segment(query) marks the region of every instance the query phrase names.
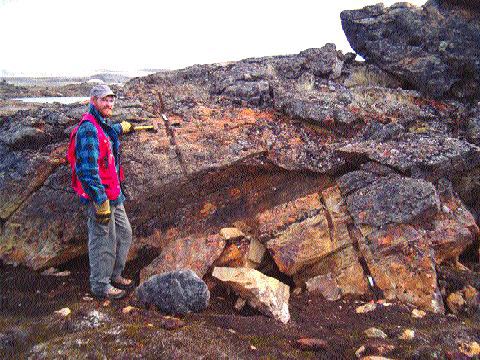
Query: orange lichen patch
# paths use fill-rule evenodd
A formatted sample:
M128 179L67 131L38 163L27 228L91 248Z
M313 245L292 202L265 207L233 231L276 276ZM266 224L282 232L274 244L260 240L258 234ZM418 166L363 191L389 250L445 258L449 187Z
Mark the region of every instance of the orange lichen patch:
M244 117L252 117L256 115L256 111L250 108L244 108L240 110L240 115Z
M229 190L229 194L232 198L236 199L240 197L241 193L240 189L236 188L233 188Z
M65 144L54 149L49 155L49 162L53 165L66 163L66 161L67 161L65 156L67 151L67 145Z
M392 234L387 234L387 235L383 237L378 237L380 238L376 239L378 244L381 245L388 245L392 244L393 238Z
M441 101L431 99L419 98L417 98L417 97L413 99L413 103L418 106L429 106L439 111L446 111L451 110L451 106Z
M8 253L8 258L9 262L20 263L24 262L27 258L27 254L25 249L19 248L12 248Z
M290 137L292 138L288 139L288 144L292 146L296 146L303 145L304 143L304 142L301 138L297 137Z
M202 107L201 105L197 107L195 111L195 115L197 115L202 118L203 117L211 117L212 115L213 109L203 106Z
M239 110L238 114L240 117L251 118L253 117L258 118L274 119L275 115L273 111L264 111L248 108L243 108Z
M205 217L206 217L212 214L217 210L217 206L209 202L206 202L200 211L200 214Z
M248 248L247 244L241 243L237 244L236 242L231 244L227 245L222 253L219 258L215 261L214 266L218 266L241 267L245 265L247 258L246 256Z

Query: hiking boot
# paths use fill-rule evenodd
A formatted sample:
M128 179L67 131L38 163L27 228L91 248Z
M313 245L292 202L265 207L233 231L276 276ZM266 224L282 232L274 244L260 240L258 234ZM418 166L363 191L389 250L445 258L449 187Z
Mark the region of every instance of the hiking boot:
M116 278L111 280L111 284L116 288L124 290L128 290L126 291L133 289L135 286L134 281L130 279L122 278L124 277L120 276Z
M94 297L95 297L100 300L116 300L123 299L127 294L127 292L118 288L114 287L112 287L106 292L102 294L97 294L93 293Z

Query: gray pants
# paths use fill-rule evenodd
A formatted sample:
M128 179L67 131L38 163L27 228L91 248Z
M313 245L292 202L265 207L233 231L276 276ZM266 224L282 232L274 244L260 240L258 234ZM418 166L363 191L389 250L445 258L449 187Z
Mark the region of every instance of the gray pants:
M95 208L92 202L90 203L87 210L88 218L87 222L89 239L88 243L90 272L90 283L91 291L97 295L102 295L110 289L111 285L111 280L121 275L124 269L128 253L132 240L132 232L130 224L123 205L111 206L111 218L109 224L100 224L95 221Z

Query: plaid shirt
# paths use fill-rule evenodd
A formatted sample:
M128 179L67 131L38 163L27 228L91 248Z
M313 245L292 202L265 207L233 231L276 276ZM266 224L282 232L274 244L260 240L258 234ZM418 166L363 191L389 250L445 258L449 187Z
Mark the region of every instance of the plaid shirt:
M88 121L84 121L79 127L76 136L76 165L75 170L84 190L87 194L96 204L100 204L107 200L105 190L100 179L98 166L99 148L97 130L93 124ZM93 104L90 104L89 113L95 117L109 139L115 160L117 174L118 176L120 163L118 147L118 135L122 134L122 129L120 124L110 124L109 120L103 118ZM122 190L116 200L110 200L111 205L118 205L123 203L125 199ZM88 203L88 200L80 199L84 203Z

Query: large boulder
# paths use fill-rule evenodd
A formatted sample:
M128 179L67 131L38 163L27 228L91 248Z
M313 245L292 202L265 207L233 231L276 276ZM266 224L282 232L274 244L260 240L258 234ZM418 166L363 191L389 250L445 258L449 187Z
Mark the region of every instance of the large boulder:
M341 13L342 26L352 48L368 62L375 64L387 72L396 76L409 85L435 97L449 96L478 98L480 94L480 63L478 59L480 55L480 14L478 7L464 1L429 1L422 7L417 7L407 3L398 3L388 8L381 4L366 7L360 10L348 10Z
M147 306L153 305L160 311L167 314L182 315L193 312L199 312L205 310L208 306L210 295L207 285L192 270L186 269L182 269L155 275L151 277L140 285L135 291L136 298L143 304Z

